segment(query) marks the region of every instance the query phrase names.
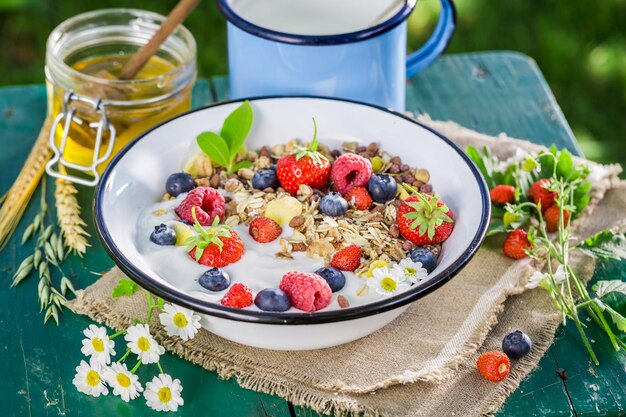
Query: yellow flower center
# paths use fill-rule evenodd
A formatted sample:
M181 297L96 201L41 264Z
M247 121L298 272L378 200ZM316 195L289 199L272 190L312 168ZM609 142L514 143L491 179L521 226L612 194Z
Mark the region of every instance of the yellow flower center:
M403 271L406 276L416 276L416 269L415 269L411 267L405 267Z
M173 322L177 327L182 328L186 327L188 325L188 321L186 317L183 313L179 312L177 312L173 317Z
M397 289L397 285L396 281L392 278L390 277L386 277L381 280L380 285L383 290L391 292Z
M137 345L140 350L144 352L146 352L150 350L150 344L149 340L145 337L141 336L143 337L139 337L137 341Z
M125 388L128 388L131 384L130 378L125 374L123 373L118 373L116 377L116 379L119 385Z
M97 337L95 337L91 340L93 348L95 351L100 353L104 351L104 345L103 340Z
M369 278L373 277L373 271L378 268L389 267L388 263L383 260L376 260L370 264L370 266L365 276Z
M97 386L100 382L100 376L97 371L91 370L86 374L86 381L89 386L93 387Z
M163 387L159 389L157 393L158 397L161 402L166 403L170 401L172 397L171 391L169 387Z

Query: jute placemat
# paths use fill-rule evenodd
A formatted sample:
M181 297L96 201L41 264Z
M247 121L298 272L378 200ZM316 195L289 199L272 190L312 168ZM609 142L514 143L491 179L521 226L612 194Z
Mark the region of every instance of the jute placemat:
M370 336L342 346L309 352L283 352L255 349L233 343L202 330L194 340L183 343L178 339L168 338L154 321L157 337L167 349L226 378L234 377L245 388L276 394L293 402L323 412L341 415L359 411L372 416L419 416L478 415L496 410L508 395L535 366L551 342L560 321L544 291L524 291L524 283L534 269L529 260L514 262L502 255L498 239L489 239L460 274L440 289L418 301L392 323ZM134 317L145 314L145 297L139 293L132 297L110 298L111 291L123 274L114 268L91 286L81 292L70 304L71 309L117 329L130 325ZM592 170L592 200L585 214L573 226L582 238L607 227L620 227L624 218L623 208L626 201L626 186L617 182L618 166L605 166L588 162ZM511 373L505 382L495 385L482 379L475 370L474 363L479 350L496 348L505 334L517 328L524 330L535 341L531 354L513 364ZM501 135L496 138L480 134L449 122L437 122L422 116L421 121L444 134L461 146L488 146L495 155L505 159L520 151L535 151L541 147ZM577 260L581 276L590 278L594 262L585 258ZM588 216L595 209L596 215Z

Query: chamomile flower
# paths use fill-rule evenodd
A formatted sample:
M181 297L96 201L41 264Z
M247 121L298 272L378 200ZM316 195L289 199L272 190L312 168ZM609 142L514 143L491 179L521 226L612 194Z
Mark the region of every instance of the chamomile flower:
M539 286L545 287L547 285L551 286L552 282L548 282L548 274L535 271L529 278L527 283L525 286L529 289L533 289ZM555 284L560 284L564 282L566 278L566 275L562 265L559 265L556 271L552 274Z
M136 324L136 325L129 327L124 338L128 343L128 348L137 355L143 364L155 363L159 361L159 357L165 352L164 348L157 343L149 332L149 326L145 324Z
M405 277L396 270L385 267L373 269L373 277L367 280L368 287L375 289L376 292L383 295L391 295L406 289L410 286Z
M189 309L169 304L164 304L164 312L159 314L159 319L169 336L178 336L184 341L194 338L201 326L200 323L200 316Z
M83 360L80 363L76 368L76 373L73 382L79 392L95 397L99 397L101 395L107 395L109 391L104 384L104 380L102 374L102 366L99 361L92 358L89 363Z
M398 264L394 265L393 269L400 274L402 274L408 282L412 285L422 280L427 277L428 273L426 269L422 265L420 262L415 262L410 258L407 257Z
M114 363L109 367L108 367L103 371L104 375L104 378L108 384L113 390L113 394L120 396L123 401L127 402L138 397L143 390L143 388L138 380L138 376L131 373L127 368L126 364Z
M183 388L178 379L173 380L170 375L161 373L153 378L150 382L146 383L146 389L144 393L145 398L149 407L157 411L177 411L179 406L183 406L184 402L181 393Z
M114 342L110 340L104 327L99 327L91 323L88 328L82 331L86 338L82 340L82 346L81 351L84 355L89 356L94 360L98 362L102 365L108 365L111 361L111 356L115 355Z

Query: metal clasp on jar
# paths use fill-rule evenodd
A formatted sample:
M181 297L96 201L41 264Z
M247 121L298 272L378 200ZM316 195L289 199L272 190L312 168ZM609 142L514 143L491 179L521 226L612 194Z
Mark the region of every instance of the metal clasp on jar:
M115 127L109 122L106 109L106 104L101 98L93 99L77 95L70 90L64 96L61 112L55 118L52 125L49 138L50 146L53 152L53 156L46 166L46 172L53 177L65 179L72 182L88 186L95 186L101 177L97 170L97 166L106 161L112 155L116 133ZM89 127L96 129L96 136L93 151L92 161L90 165L77 164L67 161L64 156L71 124L73 122L81 125L87 122L78 117L74 103L81 102L91 105L95 113L100 115L100 120L89 123ZM71 175L61 170L60 166L87 173L94 178L89 179ZM103 156L99 157L103 139L103 134L106 130L110 132L107 149ZM55 135L57 128L63 121L63 127L61 140L58 146ZM53 169L58 163L59 169Z

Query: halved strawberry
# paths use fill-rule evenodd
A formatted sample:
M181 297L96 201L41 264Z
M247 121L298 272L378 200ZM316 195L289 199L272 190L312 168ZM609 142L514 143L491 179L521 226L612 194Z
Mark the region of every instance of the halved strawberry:
M418 245L429 245L442 242L448 238L452 231L454 223L453 215L447 206L440 200L438 195L432 196L417 192L406 198L399 208L397 215L397 222L400 233L407 239Z

